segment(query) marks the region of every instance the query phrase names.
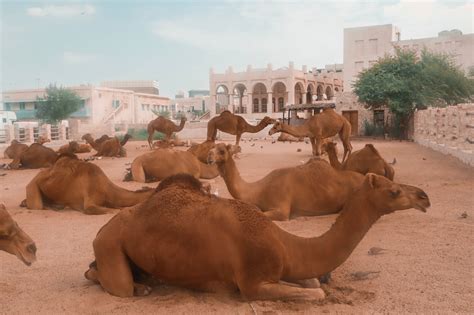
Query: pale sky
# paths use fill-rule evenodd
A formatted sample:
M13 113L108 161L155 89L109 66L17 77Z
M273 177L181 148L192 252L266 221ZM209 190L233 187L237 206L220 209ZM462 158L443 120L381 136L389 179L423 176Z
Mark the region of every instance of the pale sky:
M255 68L262 68L271 62L274 68L286 66L290 60L298 67L304 64L310 67L343 62L343 28L392 23L400 28L402 39L435 37L440 30L458 29L465 33L473 33L474 1L319 1L138 1L9 1L1 0L1 69L0 88L4 90L43 87L52 82L62 85L97 84L106 80L159 80L161 95L173 97L178 90L209 89L209 68L213 67L216 72L222 72L230 65L237 71L243 71L249 63Z

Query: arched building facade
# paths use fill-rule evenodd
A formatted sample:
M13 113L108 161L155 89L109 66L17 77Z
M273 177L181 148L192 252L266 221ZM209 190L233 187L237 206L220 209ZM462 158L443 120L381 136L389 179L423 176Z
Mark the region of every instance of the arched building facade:
M286 105L297 104L306 104L333 99L337 92L343 91L342 71L321 70L314 68L308 71L306 65L297 70L291 61L288 67L273 69L272 65L268 63L267 68L255 69L248 65L246 71L234 72L231 66L223 73L215 73L212 68L209 73L210 89L210 107L211 117L225 110L240 114L246 118L253 119L258 119L268 116L277 118L281 117L281 113Z

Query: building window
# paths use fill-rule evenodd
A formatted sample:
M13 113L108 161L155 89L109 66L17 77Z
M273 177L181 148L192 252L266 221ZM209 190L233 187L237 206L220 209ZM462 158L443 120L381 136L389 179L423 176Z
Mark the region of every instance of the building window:
M355 70L357 73L363 70L364 62L362 61L358 61L356 62L355 63Z
M376 39L369 39L369 53L375 55L378 53L378 40Z
M25 110L25 103L24 102L20 102L19 107L20 110Z
M145 104L141 104L142 110L143 112L145 109Z
M283 111L284 107L284 99L285 98L281 97L279 98L278 99L278 111L281 111L279 112Z
M254 98L253 101L253 111L254 113L258 113L259 111L259 102L258 98Z
M118 108L120 105L120 101L118 100L113 100L112 103L112 107L114 108Z
M265 113L267 112L267 98L263 98L261 102L262 102L262 109L261 111Z
M376 127L380 127L383 128L384 124L384 110L374 110L374 124Z
M10 111L11 109L11 104L9 103L5 103L5 110Z
M369 67L371 67L378 62L375 60L370 60L369 63Z
M357 56L362 56L364 53L364 49L363 44L364 46L364 41L362 40L356 40L355 43L355 51Z

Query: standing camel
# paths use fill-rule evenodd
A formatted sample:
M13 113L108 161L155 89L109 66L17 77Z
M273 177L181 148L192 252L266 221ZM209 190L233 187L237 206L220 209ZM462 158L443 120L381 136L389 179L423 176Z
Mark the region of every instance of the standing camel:
M240 141L241 135L246 132L252 133L256 133L262 130L269 125L275 123L276 120L266 116L255 126L248 124L243 117L231 113L230 111L226 110L219 115L209 120L207 128L207 141L215 141L217 134L217 130L233 135L236 135L236 145L238 146Z
M176 125L170 120L161 116L160 116L155 119L149 122L147 127L148 137L148 142L151 150L153 148L152 141L153 135L155 131L161 132L161 133L165 134L165 141L169 141L173 133L173 132L177 132L181 131L184 127L186 121L186 117L181 117L181 121L179 126Z
M425 192L416 187L394 183L383 177L368 173L358 193L352 194L336 221L327 232L317 237L300 237L285 231L262 214L256 207L241 201L221 198L208 194L197 179L187 175L171 177L160 183L155 194L135 208L123 210L100 229L93 243L95 259L85 274L86 278L99 284L110 294L121 297L150 294L151 288L139 282L137 276L141 273L170 284L203 291L239 291L243 298L249 300L322 300L326 295L315 280L312 286L305 285L306 280L319 277L339 267L351 254L372 226L381 216L390 214L398 210L414 208L425 212L430 205L429 199ZM306 288L298 287L281 281L303 284Z
M321 147L324 138L328 138L337 135L338 133L344 147L344 154L342 162L349 156L352 150L352 146L349 140L351 132L351 126L348 120L341 115L337 114L332 108L322 110L324 111L309 118L303 125L293 126L277 121L269 132L269 135L279 132L284 132L292 135L296 137L309 137L312 145L313 154L317 156L321 156Z

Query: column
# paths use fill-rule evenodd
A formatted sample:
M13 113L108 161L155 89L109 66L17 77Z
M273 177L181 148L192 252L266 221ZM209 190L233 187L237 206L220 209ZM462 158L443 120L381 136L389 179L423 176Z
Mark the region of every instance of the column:
M217 95L215 94L211 94L210 97L210 109L209 107L210 112L210 116L211 118L215 116L216 115L216 111Z
M28 125L25 129L25 134L26 140L24 141L29 142L34 142L34 127L30 125Z
M227 110L228 110L232 113L234 112L233 99L233 94L229 93L228 98L228 103Z
M6 143L10 143L11 141L15 139L14 131L14 127L12 123L11 125L6 125L5 128Z
M41 125L39 132L42 136L47 138L48 139L52 140L51 137L51 125L49 124L45 124Z
M268 92L267 99L267 113L272 114L273 114L273 108L272 97L273 99L272 95L272 92Z
M253 104L252 93L247 93L247 109L246 113L249 114L251 114L253 111Z

